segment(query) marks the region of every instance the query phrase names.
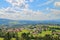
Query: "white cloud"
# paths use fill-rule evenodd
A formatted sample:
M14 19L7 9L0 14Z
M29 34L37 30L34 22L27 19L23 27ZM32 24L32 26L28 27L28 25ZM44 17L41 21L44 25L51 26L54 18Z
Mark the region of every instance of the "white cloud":
M44 13L38 10L38 11L28 10L28 9L27 10L24 10L20 12L19 11L16 11L14 10L12 11L12 9L10 10L9 9L2 9L2 10L0 10L0 18L7 18L7 19L12 19L12 20L53 20L53 19L57 19L60 18L60 16L57 15L60 15L60 10L51 9L51 12L47 14L45 14ZM4 11L3 11L4 10ZM12 12L11 11L12 11ZM11 12L11 13L10 13Z
M33 2L35 0L30 0L30 2Z
M55 0L48 0L48 1L42 4L37 5L40 7L46 5L47 5L53 2Z
M26 0L5 0L11 4L13 9L19 9L17 10L22 9L26 9L30 6L28 5L30 4L26 3Z
M14 11L14 10L11 12L11 10L9 10L8 9L6 10L6 9L2 9L2 10L0 10L0 18L7 18L7 19L12 19L12 20L44 20L45 16L42 12L39 11L25 10L20 12ZM4 11L3 11L4 10ZM8 12L7 11L8 11ZM11 13L10 12L11 12Z
M18 6L22 4L25 4L25 0L5 0L15 6L16 4Z
M56 2L53 4L57 7L60 7L60 2Z
M52 19L59 19L60 17L60 10L52 9L50 9L51 12L46 15Z

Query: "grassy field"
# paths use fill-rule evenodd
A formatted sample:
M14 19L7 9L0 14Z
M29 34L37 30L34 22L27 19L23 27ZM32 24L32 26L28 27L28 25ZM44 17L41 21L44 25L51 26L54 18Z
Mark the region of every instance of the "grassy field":
M44 29L41 33L35 34L30 34L30 36L33 35L33 37L43 37L47 34L52 35L52 31L50 30L48 30L44 31ZM26 33L33 32L33 29L32 31L27 29L23 29L21 32L17 32L19 38L20 36L21 38L22 33ZM49 28L60 28L60 26L49 26ZM59 35L54 34L53 37L57 37ZM11 40L16 40L16 38L11 38ZM57 30L54 31L60 32L60 30L55 29ZM0 38L0 40L4 40L4 38Z
M0 38L0 40L4 40L4 38Z

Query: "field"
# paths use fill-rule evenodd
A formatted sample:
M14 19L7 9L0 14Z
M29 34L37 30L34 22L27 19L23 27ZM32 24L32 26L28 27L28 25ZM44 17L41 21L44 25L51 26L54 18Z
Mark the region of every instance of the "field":
M60 26L56 25L51 26L53 25L36 25L34 26L30 25L32 26L29 25L28 27L18 28L13 28L5 29L7 28L3 29L1 27L0 32L0 40L43 40L41 39L46 40L49 38L51 38L48 40L60 40ZM5 32L5 33L4 34L4 32ZM46 39L46 37L47 37L47 38Z

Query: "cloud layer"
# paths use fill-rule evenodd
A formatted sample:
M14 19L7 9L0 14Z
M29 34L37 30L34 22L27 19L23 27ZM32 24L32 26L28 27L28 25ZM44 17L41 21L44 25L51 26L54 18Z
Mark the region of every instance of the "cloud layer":
M35 11L36 10L29 9L30 6L28 2L33 3L35 1L33 0L5 0L13 6L5 8L0 9L0 18L3 18L15 20L55 20L60 18L60 10L53 8L55 9L51 8L48 8L48 7L45 9L43 10L47 13L42 12L44 11L39 10ZM59 6L60 8L60 2L55 2L57 1L54 2L54 0L50 0L46 2L39 6L43 6L48 4L48 5L53 2L55 3L52 4L56 6L55 7ZM32 5L32 4L31 3L31 5ZM37 5L36 4L36 6L37 6ZM49 11L49 12L48 13L48 11Z

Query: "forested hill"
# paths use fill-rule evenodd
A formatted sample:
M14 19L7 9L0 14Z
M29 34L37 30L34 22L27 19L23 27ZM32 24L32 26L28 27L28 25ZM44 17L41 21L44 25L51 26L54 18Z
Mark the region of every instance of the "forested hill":
M0 25L3 25L1 24L6 25L13 25L20 24L18 25L23 24L21 25L28 24L60 24L60 20L45 20L43 21L39 20L41 21L37 21L25 20L16 20L4 19L0 19Z

